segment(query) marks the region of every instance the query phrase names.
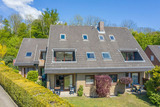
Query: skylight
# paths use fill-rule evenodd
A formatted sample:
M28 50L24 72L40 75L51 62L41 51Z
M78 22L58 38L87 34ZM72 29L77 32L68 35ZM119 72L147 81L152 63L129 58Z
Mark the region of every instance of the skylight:
M100 41L104 41L104 36L103 35L99 35L99 39Z
M86 55L87 55L87 59L92 60L96 59L95 58L95 56L94 52L87 52Z
M26 55L26 57L31 57L32 56L32 52L27 52Z
M105 59L110 60L111 58L110 53L108 52L102 52L102 55L103 59L104 59L107 60Z
M84 41L87 41L88 39L88 35L84 34L82 36Z
M113 35L109 35L111 41L115 41L115 37Z
M66 35L64 34L60 34L60 40L66 40Z

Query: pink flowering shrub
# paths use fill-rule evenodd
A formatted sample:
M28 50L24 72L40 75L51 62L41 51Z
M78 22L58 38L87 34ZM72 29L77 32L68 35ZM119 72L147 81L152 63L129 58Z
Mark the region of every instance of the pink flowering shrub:
M131 84L132 82L132 78L128 77L124 77L120 78L120 83L127 85L125 84Z
M96 85L96 91L100 98L101 97L107 97L110 93L110 89L112 80L110 76L106 75L97 75L96 77L95 75Z

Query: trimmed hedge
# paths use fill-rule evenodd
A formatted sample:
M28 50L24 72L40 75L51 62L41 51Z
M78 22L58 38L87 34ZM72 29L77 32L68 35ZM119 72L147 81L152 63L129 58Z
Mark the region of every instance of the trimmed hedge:
M22 77L21 75L14 72L13 69L10 68L1 64L0 67L0 83L3 87L17 104L18 106L25 107L43 107L60 106L66 106L68 107L73 106L65 100L59 97L58 95L54 94L48 89L33 82Z

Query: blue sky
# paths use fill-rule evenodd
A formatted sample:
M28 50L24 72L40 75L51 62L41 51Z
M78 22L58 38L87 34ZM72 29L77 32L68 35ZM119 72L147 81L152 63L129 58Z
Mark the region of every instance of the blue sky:
M1 0L0 1L0 15L2 15L6 17L15 12L21 12L22 16L23 15L23 11L26 15L28 10L32 11L33 9L33 14L39 13L41 11L46 8L52 9L57 9L59 14L60 20L69 22L73 16L78 14L82 16L82 17L86 17L90 15L95 16L97 16L101 18L111 22L111 23L120 24L123 20L127 19L132 20L137 23L138 27L149 27L153 28L157 30L160 30L160 8L159 3L160 5L160 0L23 0L26 2L22 2L26 5L26 10L21 11L19 11L23 9L19 9L14 5L12 5L12 1L14 3L13 4L17 1L17 3L22 0ZM27 9L27 5L28 6L32 7L29 9Z

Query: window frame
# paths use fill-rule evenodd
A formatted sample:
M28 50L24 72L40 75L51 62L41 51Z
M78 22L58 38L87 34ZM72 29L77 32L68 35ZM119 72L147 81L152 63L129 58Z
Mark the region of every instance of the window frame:
M98 35L100 41L105 41L104 36L102 35ZM103 37L103 40L100 39L101 36Z
M87 34L82 34L82 37L83 41L88 41L88 36ZM85 37L86 35L87 39L84 39L84 35Z
M102 59L105 60L112 60L112 58L109 52L102 52L101 55L102 55ZM111 57L108 59L109 58L104 58L103 55L105 53L109 53L107 54Z
M53 48L52 51L52 63L77 63L77 59L76 55L77 49L73 48ZM58 52L56 51L61 52L61 51L66 52L70 52L71 51L75 53L75 61L55 61L54 52Z
M110 35L109 36L109 37L111 41L115 41L116 40L114 35L112 34ZM113 36L114 40L111 39L111 36Z
M86 56L87 60L91 61L94 60L92 61L96 60L96 57L94 52L87 52L86 51ZM88 57L87 53L88 55L89 53L93 53L94 54L94 58L88 58Z
M124 61L125 62L145 62L144 58L142 56L139 51L140 50L132 50L134 51L128 50L119 50L121 54ZM123 56L122 52L138 52L139 56L143 59L141 60L125 60L124 56Z
M93 75L85 75L85 85L88 86L95 85L95 76ZM87 83L86 79L87 77L88 76L93 76L93 83Z
M65 41L66 39L66 34L61 34L60 35L60 41ZM65 38L63 39L62 40L61 36L64 35Z
M32 52L26 52L25 58L26 57L32 57ZM31 53L31 56L27 56L27 53Z

